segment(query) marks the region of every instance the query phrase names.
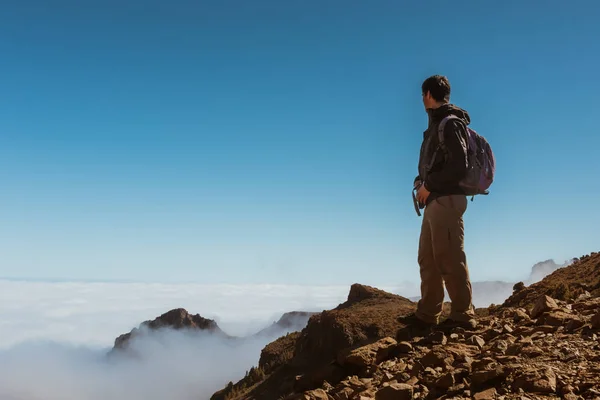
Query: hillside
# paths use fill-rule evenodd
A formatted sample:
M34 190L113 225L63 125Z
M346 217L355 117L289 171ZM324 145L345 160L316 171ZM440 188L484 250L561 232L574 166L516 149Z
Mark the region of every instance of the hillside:
M598 340L600 329L600 254L594 253L574 261L571 265L557 270L531 286L515 285L515 293L501 305L478 311L480 325L472 331L461 329L445 330L439 327L406 335L407 329L396 320L398 316L412 311L416 304L410 300L373 288L356 284L351 287L347 301L335 308L313 316L303 330L280 338L264 348L257 366L238 382L232 383L212 396L212 400L270 399L361 400L464 398L486 399L503 398L559 398L572 399L600 397L600 347Z
M594 297L600 297L600 253L593 253L575 259L571 265L557 270L548 275L541 281L524 288L511 295L503 304L504 307L522 307L531 308L537 298L541 295L547 295L562 300L569 301L587 293Z

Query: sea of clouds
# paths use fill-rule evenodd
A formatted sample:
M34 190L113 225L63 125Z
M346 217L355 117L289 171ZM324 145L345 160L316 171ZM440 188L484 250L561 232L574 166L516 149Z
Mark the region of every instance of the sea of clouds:
M148 399L195 400L206 399L229 382L240 380L249 368L257 364L261 350L267 343L288 332L281 330L266 336L249 337L279 319L283 313L291 311L320 311L333 308L347 299L349 286L241 285L163 284L139 283L67 282L39 282L0 280L0 400L84 400L107 399L119 400ZM193 335L167 330L136 340L133 344L142 358L120 357L106 357L116 337L171 309L181 307L191 313L215 320L226 333L247 339L231 341L201 333ZM512 282L487 282L474 285L474 303L478 308L501 302L512 293ZM379 288L413 299L419 298L419 287L416 283L404 282L393 287Z

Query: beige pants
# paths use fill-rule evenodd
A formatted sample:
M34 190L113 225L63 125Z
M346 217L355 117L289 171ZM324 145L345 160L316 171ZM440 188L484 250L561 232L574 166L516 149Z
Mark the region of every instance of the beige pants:
M441 196L434 200L426 207L424 212L419 243L418 262L420 266L421 284L421 297L417 309L417 316L424 321L431 323L439 323L444 297L444 282L451 301L451 318L457 321L465 321L473 318L472 291L464 246L464 230L463 215L467 207L467 198L463 195Z

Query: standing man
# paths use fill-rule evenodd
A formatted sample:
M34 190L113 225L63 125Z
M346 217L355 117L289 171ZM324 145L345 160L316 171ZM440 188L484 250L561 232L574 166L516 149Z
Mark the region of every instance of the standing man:
M444 297L444 283L451 300L451 314L443 324L449 327L460 326L470 330L477 326L472 299L472 290L464 247L464 232L463 215L467 207L467 197L459 185L459 181L467 172L466 147L466 127L470 122L469 114L464 110L450 103L450 83L445 76L435 75L426 79L422 85L422 100L429 117L429 126L425 132L420 154L418 167L419 175L415 178L414 185L417 189L417 200L425 206L419 242L418 257L421 281L421 298L418 303L416 312L402 319L404 323L424 327L428 327L440 322ZM444 128L444 147L435 152L439 144L438 129L440 122L450 114L460 118L446 121Z

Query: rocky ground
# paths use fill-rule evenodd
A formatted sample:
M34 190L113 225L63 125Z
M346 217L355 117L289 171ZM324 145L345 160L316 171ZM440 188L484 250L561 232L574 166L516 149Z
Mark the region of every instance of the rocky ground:
M534 285L515 285L515 292L504 304L477 310L479 325L475 330L434 328L427 331L406 333L407 329L396 318L414 310L415 303L405 298L362 285L353 285L347 301L334 309L312 316L304 330L287 335L266 346L261 355L258 366L250 370L246 377L214 394L212 400L270 399L359 400L472 398L477 399L528 399L551 398L576 399L600 399L600 253L592 253L553 273Z

